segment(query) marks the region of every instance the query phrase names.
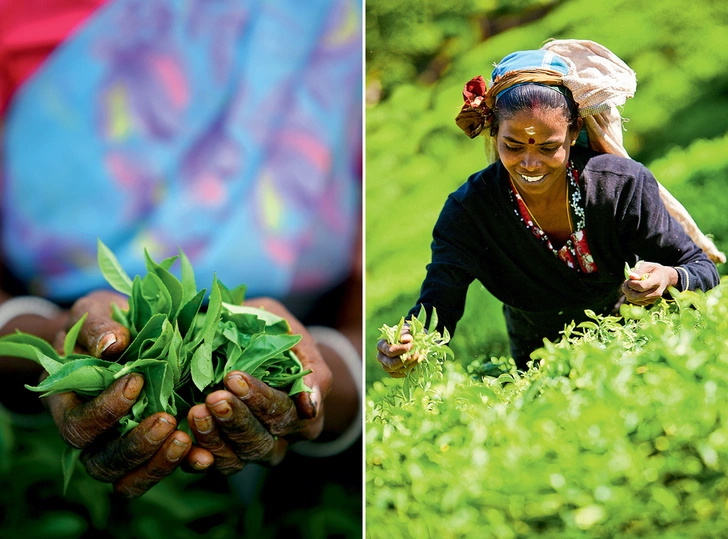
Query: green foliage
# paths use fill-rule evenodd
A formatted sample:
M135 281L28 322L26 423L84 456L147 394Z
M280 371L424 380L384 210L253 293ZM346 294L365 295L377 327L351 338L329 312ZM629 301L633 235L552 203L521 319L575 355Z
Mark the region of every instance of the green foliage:
M699 225L706 231L711 233L717 246L724 252L728 251L728 214L725 210L726 204L725 177L728 177L728 134L711 140L698 139L685 148L674 147L664 156L650 165L652 172L688 210ZM726 271L725 266L720 266L722 274Z
M718 537L728 534L728 510L723 502L728 494L728 427L724 413L728 406L728 356L724 345L728 334L728 280L707 294L689 292L675 293L675 301L662 301L651 309L623 309L624 318L596 316L577 327L568 326L560 343L548 343L532 355L535 366L519 373L508 360L470 365L470 375L457 363L447 363L443 379L433 379L426 391L422 383L407 401L391 402L391 395L400 392L398 380L375 381L367 397L367 530L370 537L681 537Z
M366 16L366 61L368 82L375 81L380 84L385 95L401 81L418 79L432 82L459 56L478 43L484 35L497 33L509 25L532 18L532 10L545 10L559 2L552 0L483 0L467 2L462 1L408 0L397 2L374 0L365 2Z
M184 539L236 539L240 537L280 538L295 537L325 538L334 535L353 539L361 537L361 497L332 482L320 484L311 476L299 476L287 469L288 477L296 477L297 485L306 480L308 487L304 497L286 493L287 500L294 496L296 501L287 505L281 501L282 488L289 492L290 482L271 476L257 487L254 500L248 504L241 502L224 477L214 474L188 474L178 470L136 500L127 500L112 493L111 485L93 480L80 467L63 495L63 479L58 459L65 446L50 418L35 427L11 425L9 414L0 407L0 434L10 436L14 443L6 446L0 468L0 537L18 537L60 539L107 537L113 539L170 537Z

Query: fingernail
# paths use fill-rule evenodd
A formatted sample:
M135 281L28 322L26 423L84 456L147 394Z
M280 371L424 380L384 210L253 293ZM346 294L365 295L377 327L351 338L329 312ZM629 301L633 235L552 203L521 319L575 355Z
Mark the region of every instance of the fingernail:
M222 400L215 403L209 405L212 411L217 417L222 418L228 418L232 414L232 410L229 404L226 400Z
M191 464L191 466L196 470L201 471L206 469L213 463L211 462L204 462L196 461Z
M158 419L150 430L148 436L150 440L154 442L158 442L165 439L172 431L175 427L165 418L163 417Z
M97 342L96 348L96 352L95 356L99 357L112 345L116 342L116 335L112 332L107 332L100 336Z
M211 416L207 416L204 418L199 418L193 417L194 424L197 430L200 434L207 434L211 432L213 427Z
M227 378L227 387L237 396L241 398L247 397L249 393L249 387L247 383L244 378L240 375L232 375Z
M179 460L187 448L189 444L181 442L175 438L167 449L166 454L168 460L172 462Z
M320 396L320 390L318 386L314 386L313 391L310 395L310 400L313 411L313 418L317 417L319 410L321 394Z
M124 397L129 400L134 400L138 397L143 385L144 380L143 377L137 374L133 374L129 376L129 377L124 387L123 392Z

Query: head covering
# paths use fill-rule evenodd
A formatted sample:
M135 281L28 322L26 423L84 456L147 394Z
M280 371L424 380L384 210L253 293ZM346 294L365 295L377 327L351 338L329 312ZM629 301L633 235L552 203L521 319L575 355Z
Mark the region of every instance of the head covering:
M544 69L558 72L565 76L569 70L569 66L566 60L550 51L540 49L534 50L518 51L510 54L505 57L495 66L490 79L494 81L511 71L520 71L534 69Z
M481 76L476 77L467 82L463 91L464 104L455 122L470 138L474 138L492 123L495 104L499 96L511 88L526 83L533 83L556 87L561 86L568 88L578 106L579 116L583 118L590 149L630 158L623 144L622 129L623 120L618 109L636 92L636 74L628 65L604 46L589 40L551 40L540 49L514 52L503 58L494 68L489 89ZM686 209L658 182L661 197L670 214L680 223L693 240L715 262L725 263L725 254L719 251L712 241L702 233ZM496 157L496 149L492 146L490 153Z
M481 75L477 76L466 83L463 93L465 102L456 120L457 124L470 138L474 138L480 134L485 127L490 127L493 119L493 112L497 99L510 89L525 83L536 83L551 87L557 87L562 86L563 77L568 74L569 67L565 60L552 52L541 50L527 50L512 53L508 55L495 66L491 76L491 84L489 89Z
M543 76L548 72L560 73L562 77L568 74L569 66L563 58L549 51L541 50L528 50L511 53L495 66L491 76L492 83L502 80L510 73L521 73L526 72L531 73L535 70L544 70ZM533 83L531 80L524 82L514 82L505 85L494 94L494 102L497 103L498 99L512 89L524 84ZM548 80L544 80L544 83L535 82L563 94L565 86L548 84ZM561 79L556 74L556 79Z

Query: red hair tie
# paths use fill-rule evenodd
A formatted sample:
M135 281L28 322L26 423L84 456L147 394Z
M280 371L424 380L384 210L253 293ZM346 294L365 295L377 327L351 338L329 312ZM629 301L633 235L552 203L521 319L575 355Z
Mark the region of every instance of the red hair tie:
M471 139L477 136L481 133L485 126L490 124L493 116L493 111L486 105L485 100L487 89L485 81L481 75L475 77L466 83L463 90L463 98L465 102L455 120L457 124Z

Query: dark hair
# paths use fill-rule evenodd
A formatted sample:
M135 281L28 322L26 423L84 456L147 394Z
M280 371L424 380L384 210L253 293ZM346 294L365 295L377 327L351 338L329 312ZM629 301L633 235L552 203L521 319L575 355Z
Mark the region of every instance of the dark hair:
M550 87L535 83L527 83L514 86L506 90L498 97L494 110L494 116L491 125L491 136L496 134L500 120L507 118L521 111L530 111L539 107L562 110L570 129L576 128L578 118L578 106L569 90L564 87Z

